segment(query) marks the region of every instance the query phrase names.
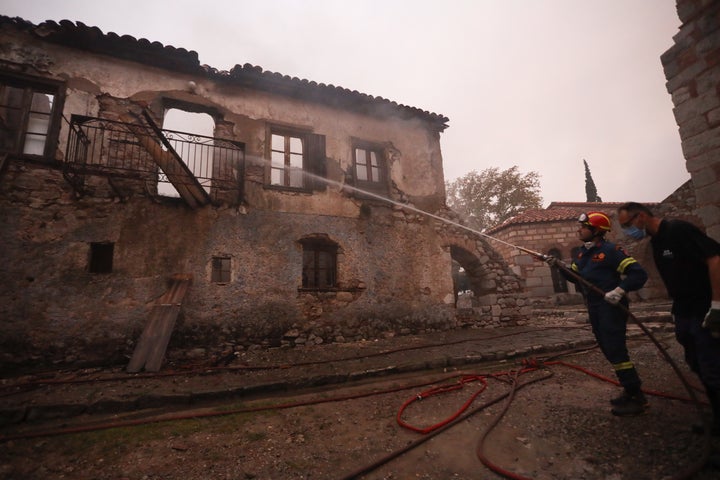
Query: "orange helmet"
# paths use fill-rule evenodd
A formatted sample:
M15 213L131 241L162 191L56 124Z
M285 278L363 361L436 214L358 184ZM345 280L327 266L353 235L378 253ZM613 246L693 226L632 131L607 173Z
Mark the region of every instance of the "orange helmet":
M584 225L589 227L595 231L601 231L606 232L611 230L611 222L609 217L605 214L601 212L591 212L587 213L582 213L578 219L578 222Z

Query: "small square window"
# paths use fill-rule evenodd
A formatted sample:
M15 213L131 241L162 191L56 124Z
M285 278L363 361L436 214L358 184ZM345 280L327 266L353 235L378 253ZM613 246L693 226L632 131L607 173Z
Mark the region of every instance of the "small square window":
M212 262L212 275L211 281L215 283L229 283L231 279L231 259L228 257L213 257Z
M90 273L97 273L101 274L108 273L112 273L113 265L114 243L90 243L89 262L88 269Z

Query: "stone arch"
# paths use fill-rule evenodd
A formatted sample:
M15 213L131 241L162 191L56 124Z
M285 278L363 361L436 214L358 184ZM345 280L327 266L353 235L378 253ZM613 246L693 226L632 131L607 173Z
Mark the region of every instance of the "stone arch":
M462 247L455 245L450 245L450 252L453 265L453 284L455 297L457 300L461 288L472 291L474 297L478 298L496 290L496 285L492 282L488 282L486 276L485 268L478 257L473 253Z

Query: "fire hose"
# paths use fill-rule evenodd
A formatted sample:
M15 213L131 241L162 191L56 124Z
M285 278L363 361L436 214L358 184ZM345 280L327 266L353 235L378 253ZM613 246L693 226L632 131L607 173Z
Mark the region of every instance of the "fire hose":
M676 363L648 328L634 316L626 306L620 304L616 305L634 322L656 347L666 361L671 367L683 385L697 411L699 417L704 427L704 446L701 457L684 471L674 477L673 480L689 479L704 467L710 455L712 447L710 436L711 427L707 418L702 415L702 404L694 389ZM483 444L488 434L500 420L504 412L486 430L481 438L478 450L478 457L484 465L504 477L513 479L530 480L515 474L491 462L483 453ZM414 399L410 399L402 406L398 415L398 423L406 428L422 433L426 433L451 424L485 388L484 388L471 397L457 414L438 424L425 428L418 428L407 425L401 418L402 413ZM554 266L558 268L582 285L604 297L605 292L570 269L560 262L556 262ZM528 254L542 261L547 261L549 257L543 254L485 235L485 236L504 243ZM425 394L433 394L443 391L451 391L456 388L462 388L462 385L451 388L445 387ZM515 389L509 395L508 403L512 399ZM422 398L421 394L417 399Z

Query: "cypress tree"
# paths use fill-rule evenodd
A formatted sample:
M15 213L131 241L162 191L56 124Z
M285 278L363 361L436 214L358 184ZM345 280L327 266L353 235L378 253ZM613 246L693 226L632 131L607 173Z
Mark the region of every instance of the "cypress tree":
M584 166L585 170L585 179L586 201L589 202L602 202L602 198L598 195L596 187L591 175L589 167L585 159L583 159Z

